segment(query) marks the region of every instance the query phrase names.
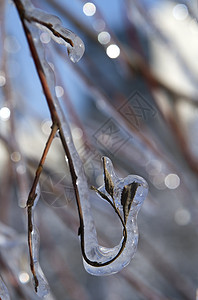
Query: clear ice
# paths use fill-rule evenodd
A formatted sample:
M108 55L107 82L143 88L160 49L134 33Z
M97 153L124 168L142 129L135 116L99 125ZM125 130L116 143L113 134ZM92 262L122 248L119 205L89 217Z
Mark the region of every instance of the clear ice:
M40 266L39 261L39 254L40 238L38 230L35 224L34 217L34 211L40 197L40 190L39 185L37 185L36 192L37 195L35 199L34 204L32 208L32 229L31 236L32 250L32 254L34 265L34 269L38 280L37 295L42 298L43 298L49 294L50 293L50 289L47 280L44 275Z
M116 208L120 215L124 221L127 234L123 248L123 237L118 245L112 248L103 247L98 244L97 233L91 211L90 201L89 203L90 190L84 170L82 162L74 145L69 125L66 120L58 99L55 94L55 84L53 71L46 60L43 47L40 41L34 22L25 22L32 34L48 84L53 97L54 104L62 126L62 130L70 153L77 180L77 184L80 200L79 204L83 215L83 236L81 227L81 231L80 239L84 241L84 245L83 249L86 259L83 258L84 267L89 274L100 276L113 274L119 271L129 264L137 249L138 237L137 216L139 211L148 192L148 186L146 181L141 177L134 175L130 175L123 179L118 177L115 173L110 159L104 157L106 164L106 172L110 175L108 179L113 183L113 189L108 190L107 184L102 185L98 190L99 195L104 194ZM48 285L38 263L38 253L39 237L35 225L32 234L32 241L35 247L34 252L34 257L37 275L39 279L39 292L40 296L44 296L48 291ZM66 37L70 37L71 32L63 28L59 19L34 8L31 4L28 9L28 15L51 23L57 31ZM83 55L84 49L84 44L80 45L82 41L76 36L76 41L73 35L72 41L75 46L72 48L67 45L71 60L76 61ZM49 29L41 24L41 22L36 22L36 27L48 31ZM52 37L59 43L66 43L59 37ZM27 0L23 0L23 3L30 2Z
M119 256L113 261L110 264L102 266L105 263L113 259L117 254L122 246L123 238L118 245L112 248L101 247L94 238L95 243L91 242L92 238L89 225L86 221L86 217L84 215L84 223L86 235L85 244L86 253L89 259L89 260L102 264L96 267L89 264L83 259L84 266L87 272L93 275L101 276L104 275L109 275L117 272L129 264L135 253L137 248L138 238L137 216L139 211L148 192L148 186L146 181L142 177L135 175L130 175L125 178L119 178L114 171L112 163L110 159L104 156L103 160L105 161L106 169L110 176L112 189L107 188L106 182L97 190L101 192L97 194L104 200L104 198L100 195L103 194L109 198L112 203L115 203L115 205L126 224L127 236L125 247ZM132 197L128 191L132 188L134 191ZM123 203L124 198L127 202ZM126 196L123 194L126 193Z
M23 0L22 2L24 6L25 8L26 6L26 15L27 15L26 19L36 26L41 30L46 32L50 35L53 40L59 44L62 44L66 46L69 57L72 62L78 62L82 57L84 53L85 49L85 47L83 41L74 33L68 29L64 28L60 19L56 16L47 13L39 9L35 8L31 2L31 1L27 0Z

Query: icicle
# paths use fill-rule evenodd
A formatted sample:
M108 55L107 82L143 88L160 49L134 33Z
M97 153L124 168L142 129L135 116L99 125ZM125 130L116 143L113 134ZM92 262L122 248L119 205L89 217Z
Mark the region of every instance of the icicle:
M4 282L3 281L3 280L0 276L0 299L3 300L10 300L10 298L8 290Z
M50 290L48 283L43 273L39 263L39 250L40 240L39 233L34 221L34 211L38 201L40 197L40 189L39 184L36 189L36 193L37 195L35 199L34 204L32 208L32 212L31 219L32 223L31 242L32 257L33 261L33 265L36 277L34 279L34 283L36 291L39 297L43 298L49 294Z
M62 44L66 46L69 57L72 62L78 62L84 54L85 48L83 41L74 33L71 31L63 27L61 21L58 17L49 14L39 9L35 8L29 0L23 0L22 2L23 4L26 9L26 20L37 26L40 29L47 32L51 37L53 40L59 44Z

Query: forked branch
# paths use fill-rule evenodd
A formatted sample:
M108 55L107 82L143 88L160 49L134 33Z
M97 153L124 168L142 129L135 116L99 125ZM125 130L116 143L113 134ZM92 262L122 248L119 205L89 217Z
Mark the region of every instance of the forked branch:
M88 272L95 275L102 275L116 273L129 263L135 252L137 247L138 236L136 220L138 212L147 194L148 187L146 181L142 178L138 176L129 176L124 179L118 177L114 172L111 161L107 158L103 158L104 168L104 176L105 184L97 190L97 193L112 206L121 221L123 228L123 237L119 244L113 248L109 248L101 247L98 243L96 231L93 219L91 214L89 200L89 190L82 163L73 143L69 126L62 111L57 98L52 95L49 84L47 75L49 71L46 67L47 63L43 54L39 53L37 47L41 48L37 37L33 37L31 30L31 24L37 25L42 23L37 21L37 16L29 18L27 13L23 4L29 2L26 0L14 0L16 6L19 13L24 30L42 87L45 95L52 119L52 130L48 140L37 170L27 203L28 217L28 240L30 255L30 262L35 284L35 290L38 291L40 284L39 279L46 283L44 276L40 269L38 261L38 254L33 242L38 243L38 233L32 221L33 217L32 212L40 195L37 191L38 183L46 157L56 132L58 131L68 162L77 203L80 222L80 228L79 232L81 239L81 248L85 267ZM75 50L75 41L82 41L74 34L75 40L70 43L71 48L69 54L72 53L73 57L80 57L74 53L80 50L82 55L81 43ZM52 19L52 24L54 17L43 13L43 16ZM30 13L38 11L35 9L27 11ZM42 295L47 292L42 290ZM43 22L42 26L47 26ZM134 196L129 198L129 194ZM54 30L55 26L50 27ZM42 60L39 56L42 55Z

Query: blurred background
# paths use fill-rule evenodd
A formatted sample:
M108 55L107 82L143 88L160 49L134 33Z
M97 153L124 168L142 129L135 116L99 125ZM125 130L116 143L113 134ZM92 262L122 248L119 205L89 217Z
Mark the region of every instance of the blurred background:
M46 161L40 182L41 194L35 216L35 221L41 234L40 251L40 263L49 282L52 294L48 299L95 300L186 299L195 300L198 286L198 187L197 183L198 167L198 98L198 69L197 65L198 57L198 4L196 0L176 1L160 0L115 0L86 2L82 0L67 1L55 0L35 1L35 6L59 17L64 26L79 35L85 44L85 53L81 61L75 64L68 59L66 47L56 44L46 32L39 32L48 62L54 71L56 82L55 91L70 125L76 148L83 161L89 184L98 187L103 183L101 157L105 155L111 158L118 176L124 177L130 174L136 174L145 178L149 185L149 194L138 217L139 241L137 253L129 266L119 273L106 277L95 277L88 274L83 268L78 232L79 222L75 199L68 167L59 138L55 138ZM0 70L0 197L1 201L0 218L0 273L9 291L11 299L40 299L34 292L29 265L27 242L27 223L26 212L24 208L37 166L50 131L51 121L46 102L17 12L13 2L0 0L0 33L1 37L0 50L1 59ZM122 229L117 219L109 206L90 191L91 205L100 243L104 245L114 246L120 241Z

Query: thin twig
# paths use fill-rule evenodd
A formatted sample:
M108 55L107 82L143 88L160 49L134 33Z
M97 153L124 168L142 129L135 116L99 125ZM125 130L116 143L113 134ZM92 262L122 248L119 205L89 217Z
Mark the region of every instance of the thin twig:
M170 300L170 298L167 298L163 296L156 290L152 287L147 286L147 285L132 273L126 270L126 269L121 272L120 272L115 276L117 277L124 280L138 292L146 298L144 299L161 300ZM63 212L62 210L53 210L50 206L52 214L57 214L58 216L62 221L65 226L70 229L72 233L75 233L78 225L77 218L74 216L71 217L71 211L67 209ZM103 231L103 235L101 239L101 240L103 244L107 244L109 248L109 240L105 233ZM111 217L107 212L107 218L111 218ZM163 270L160 271L163 272Z
M35 289L37 292L37 288L39 284L37 276L35 270L33 257L32 240L33 223L32 222L32 207L33 209L35 199L37 195L36 190L39 180L43 167L46 158L50 147L54 138L58 128L57 125L53 124L51 132L47 142L43 153L38 167L36 173L32 187L28 197L27 203L28 221L28 243L29 247L30 263L31 270L34 278L35 285Z
M80 222L81 249L82 251L83 257L87 263L93 266L98 267L106 266L112 262L120 255L124 248L126 242L124 241L122 245L121 249L116 256L107 262L101 263L94 261L89 260L85 253L84 232L84 223L82 210L79 193L77 185L77 177L74 166L73 159L70 153L62 127L62 125L55 106L53 98L51 94L43 68L41 63L30 31L27 27L25 21L25 11L23 6L20 0L14 0L16 6L19 14L30 49L36 68L48 105L50 112L53 124L53 126L56 126L56 132L58 128L63 148L67 157L71 176L77 203L78 210ZM35 279L35 288L37 291L38 284L38 280L36 276L32 256L31 234L32 230L32 207L34 203L36 196L35 192L39 177L42 170L40 168L46 157L50 144L47 143L43 156L39 165L38 174L35 178L31 192L27 202L28 214L28 231L29 235L28 240L30 251L31 264L31 268L33 275Z

